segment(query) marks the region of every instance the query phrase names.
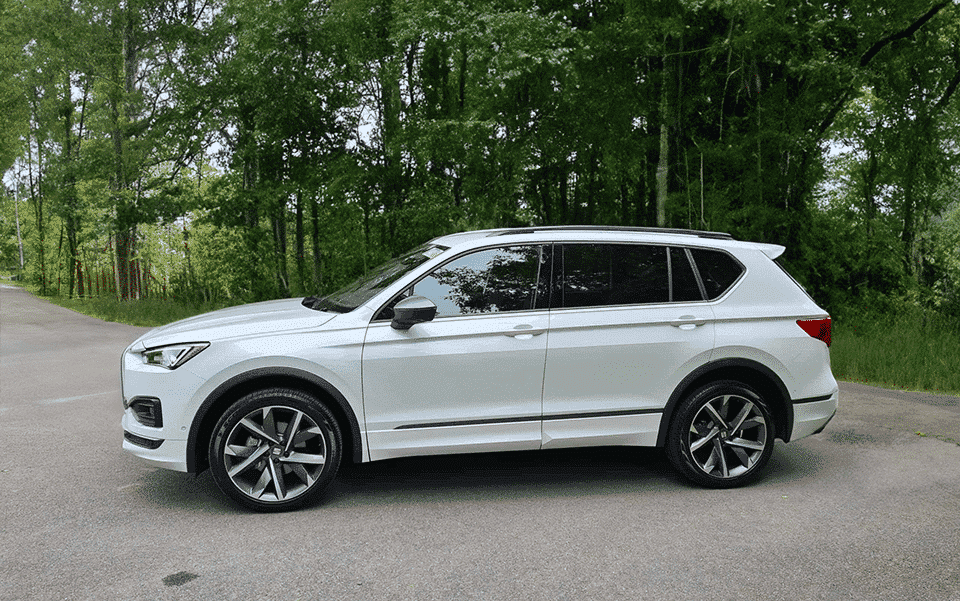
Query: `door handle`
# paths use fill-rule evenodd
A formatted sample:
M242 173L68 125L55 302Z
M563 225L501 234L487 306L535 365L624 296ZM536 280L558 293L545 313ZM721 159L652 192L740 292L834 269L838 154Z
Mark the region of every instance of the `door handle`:
M675 327L685 330L691 330L701 325L705 324L708 320L705 318L699 318L692 315L685 315L671 321L670 324Z
M525 340L530 339L535 336L537 336L545 332L545 329L534 329L532 325L528 324L519 324L512 329L504 332L504 335L518 339Z

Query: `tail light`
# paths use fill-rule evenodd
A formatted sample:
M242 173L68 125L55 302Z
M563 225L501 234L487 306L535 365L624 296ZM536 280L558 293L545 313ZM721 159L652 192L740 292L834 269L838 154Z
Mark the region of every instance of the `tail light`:
M829 347L831 344L831 317L823 319L797 320L797 324L810 336L824 342Z

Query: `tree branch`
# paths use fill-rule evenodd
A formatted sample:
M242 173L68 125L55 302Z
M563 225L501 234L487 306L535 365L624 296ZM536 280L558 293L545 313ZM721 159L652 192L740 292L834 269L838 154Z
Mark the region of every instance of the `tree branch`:
M944 8L951 3L951 0L943 0L936 4L926 13L905 29L901 31L885 37L873 44L861 58L860 63L860 67L864 67L885 47L895 41L907 38L911 36Z
M952 96L960 85L960 48L954 47L954 60L958 67L957 71L949 83L944 93L934 106L931 114L935 115L941 112L949 102Z

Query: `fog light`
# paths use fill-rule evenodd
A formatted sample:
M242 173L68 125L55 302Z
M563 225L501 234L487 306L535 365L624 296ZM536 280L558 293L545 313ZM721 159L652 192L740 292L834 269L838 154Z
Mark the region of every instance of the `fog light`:
M163 425L162 418L161 403L159 399L150 397L136 397L129 402L129 407L133 412L135 419L144 426L159 428Z

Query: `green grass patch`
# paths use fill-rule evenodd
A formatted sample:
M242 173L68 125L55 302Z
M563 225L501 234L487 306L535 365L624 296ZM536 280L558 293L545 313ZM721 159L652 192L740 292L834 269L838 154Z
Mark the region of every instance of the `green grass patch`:
M912 309L896 315L880 315L865 313L834 320L831 352L832 368L836 378L888 388L956 395L960 394L960 321L931 312Z
M181 304L173 300L147 299L121 301L111 297L70 299L59 297L46 297L50 302L71 310L107 321L123 323L136 326L155 327L220 308L214 305L199 305Z

